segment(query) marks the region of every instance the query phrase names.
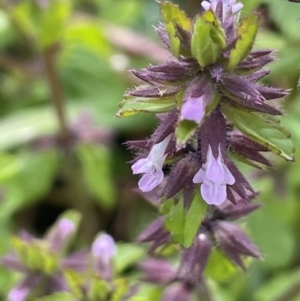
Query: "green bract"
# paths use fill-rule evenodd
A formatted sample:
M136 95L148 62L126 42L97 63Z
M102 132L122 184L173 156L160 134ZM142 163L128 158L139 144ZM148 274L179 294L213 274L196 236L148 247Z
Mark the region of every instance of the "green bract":
M187 248L191 246L195 237L197 233L202 220L205 214L207 206L199 194L196 194L190 207L187 211L184 207L182 199L176 203L173 203L173 200L167 201L169 202L167 212L165 216L165 227L170 233L174 242L178 243Z
M232 50L231 49L230 54L228 68L229 70L233 70L237 65L249 55L252 49L256 36L259 25L259 19L258 15L252 15L242 21L237 30L237 39Z
M293 161L294 157L293 155L295 151L293 144L288 138L290 138L289 132L277 123L273 122L265 117L264 115L247 111L240 108L238 109L233 107L226 104L222 104L222 109L225 115L232 121L235 126L250 138L254 141L266 147L271 151L289 161Z

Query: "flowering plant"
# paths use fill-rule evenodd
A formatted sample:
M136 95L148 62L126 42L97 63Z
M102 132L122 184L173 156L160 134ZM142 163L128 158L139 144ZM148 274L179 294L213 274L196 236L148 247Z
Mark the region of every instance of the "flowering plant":
M148 139L128 142L127 145L138 154L133 161L132 170L134 174L143 174L138 184L147 197L156 198L155 204L159 209L161 216L148 227L140 236L140 241L153 241L151 252L171 242L179 244L183 248L180 265L171 282L178 279L184 285L176 288L186 295L199 285L213 245L235 263L245 269L243 256L261 257L259 250L242 231L231 220L244 216L259 206L249 203L257 194L249 182L236 165L238 161L259 168L272 165L264 153L271 152L289 161L293 161L294 148L288 131L280 125L280 99L288 94L287 90L266 86L259 81L270 72L264 67L275 59L272 50L253 49L259 25L259 16L255 13L241 20L240 13L243 5L235 0L212 0L202 2L203 12L191 20L175 5L169 2L161 2L160 6L163 22L156 29L163 43L170 50L170 59L163 63L139 70L130 71L140 81L139 85L126 93L117 116L121 117L141 113L157 114L160 124ZM168 297L163 300L178 300ZM151 271L148 265L144 270ZM183 297L179 300L189 300Z

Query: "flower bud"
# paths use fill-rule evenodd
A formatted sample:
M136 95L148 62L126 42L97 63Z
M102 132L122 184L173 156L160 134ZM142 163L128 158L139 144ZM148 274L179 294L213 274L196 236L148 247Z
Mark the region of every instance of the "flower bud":
M47 239L49 243L52 250L56 252L61 251L65 248L69 241L70 237L74 234L76 230L76 226L75 225L71 220L64 218L62 218L57 221L52 228L49 233Z
M209 238L206 233L200 233L195 239L193 245L189 248L183 251L183 252L178 272L178 277L184 282L192 285L192 286L196 285L200 282L202 277L202 273L207 263L211 250L211 243Z
M173 285L168 287L165 291L161 300L162 301L190 301L190 290L183 284L175 284Z
M99 235L92 245L92 246L91 250L94 261L94 268L104 279L109 280L112 276L112 260L115 255L117 251L117 249L115 243L113 239L110 235L104 233Z
M246 235L238 226L233 223L225 221L221 221L215 226L214 231L215 238L218 246L234 263L238 265L245 270L245 266L241 256L246 255L257 258L261 258L261 254L258 248Z
M168 262L164 260L156 259L152 258L140 263L139 266L142 271L146 274L142 279L147 282L158 284L167 284L171 282L174 278L175 276L175 271L172 265Z

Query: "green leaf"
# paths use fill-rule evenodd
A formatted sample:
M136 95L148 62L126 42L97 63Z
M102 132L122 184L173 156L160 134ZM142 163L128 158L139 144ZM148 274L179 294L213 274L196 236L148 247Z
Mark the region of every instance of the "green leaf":
M175 134L177 139L176 143L179 145L184 145L195 131L197 129L198 125L196 122L188 120L182 120L178 123L180 124L177 126Z
M298 269L293 270L289 270L282 273L277 273L271 278L264 283L259 289L255 291L255 296L254 301L265 301L278 300L278 296L282 296L283 292L290 291L292 287L297 287L300 280L300 273ZM300 301L300 295L296 294L294 298L289 300L296 301Z
M178 58L180 54L180 40L178 36L176 34L176 29L174 23L170 23L172 22L168 23L165 26L169 36L170 42L170 50L173 55Z
M169 212L165 215L164 222L165 227L170 233L174 242L178 243L183 244L184 238L184 234L185 214L186 214L183 203L182 199L175 204L173 200L173 206L171 207Z
M104 33L103 25L98 22L94 20L82 19L77 19L73 22L66 28L66 31L63 40L64 47L69 47L77 45L87 48L92 51L105 58L108 58L111 54L112 50Z
M157 301L161 300L162 296L162 292L163 290L162 286L157 285L153 285L141 282L139 285L138 290L133 297L132 297L127 301Z
M53 0L48 2L49 6L45 9L40 7L35 3L31 1L23 0L18 3L14 8L12 15L15 21L24 32L28 35L35 39L37 45L43 49L53 45L60 40L62 36L64 31L64 27L65 23L71 12L71 2L68 0Z
M58 167L59 159L59 155L57 151L53 149L46 150L28 153L20 154L20 170L19 174L14 178L15 182L16 188L20 190L22 194L24 205L33 202L37 200L42 196L46 194L52 186L52 181L56 173Z
M68 270L64 270L63 273L69 287L72 293L76 298L76 300L80 300L84 299L82 288L85 282L85 275L77 273L76 271L69 269Z
M51 274L57 267L57 260L54 254L49 250L47 245L43 242L37 240L29 243L22 240L18 237L12 237L12 244L18 253L22 263L31 270L41 271L47 274Z
M76 299L71 293L67 292L57 292L59 293L54 293L54 294L39 298L33 299L36 301L75 301Z
M239 26L237 30L237 40L235 44L235 47L231 50L229 60L228 69L231 70L235 68L238 64L248 56L252 49L256 36L259 25L259 16L254 14L244 19Z
M128 283L127 279L123 278L118 278L120 279L115 280L114 285L114 290L111 297L111 301L120 301L124 300L123 297L126 293L128 290Z
M117 117L121 117L128 116L140 113L163 113L168 112L173 109L176 105L176 103L174 99L168 98L150 99L146 99L138 97L133 97L135 98L125 99L120 105L121 108L116 115Z
M89 300L94 301L106 301L110 298L107 296L109 296L111 289L109 284L105 281L97 278L93 278L90 282L90 286L88 292L88 296Z
M187 248L192 244L195 237L198 231L203 218L205 214L207 209L207 205L205 201L202 199L201 194L197 191L189 209L188 210L185 217L184 237L184 241L183 246Z
M191 21L186 15L184 11L181 11L179 7L171 2L166 1L161 3L160 2L160 7L162 16L165 23L173 22L177 24L187 31L191 31L192 29L192 25Z
M119 243L117 246L117 254L114 258L114 265L117 273L120 273L130 266L134 264L139 261L141 261L146 254L146 250L140 246L136 245L137 244L123 243Z
M247 224L251 230L251 237L254 241L266 255L266 260L259 265L275 272L287 266L293 266L294 255L298 248L295 238L294 226L299 217L297 213L293 223L293 214L299 207L294 207L289 197L290 193L286 193L285 199L289 202L287 206L282 206L282 196L275 193L276 189L270 178L263 178L265 179L260 179L255 187L262 190L262 194L260 198L264 205L262 206L247 218ZM298 202L298 195L294 198L294 202Z
M178 37L175 23L187 31L191 33L192 27L192 23L190 19L186 16L184 12L180 10L178 6L170 2L167 1L160 3L161 12L165 25L167 31L169 36L171 47L171 51L174 56L177 57L184 51L181 46L181 42L179 37Z
M216 281L219 282L226 281L231 277L237 272L237 268L220 252L216 249L213 249L205 269L204 273L206 277L211 278Z
M107 208L110 208L114 206L116 201L115 189L111 172L110 155L108 149L100 145L96 145L80 144L77 148L77 153L78 157L82 164L83 175L87 185L91 192L96 198L100 206Z
M203 200L198 191L193 200L189 209L184 208L183 199L179 201L170 208L169 212L165 215L165 219L164 221L166 229L169 231L174 241L175 242L180 244L186 248L190 247L199 229L202 219L206 212L207 205Z
M14 156L7 153L0 153L0 183L2 184L8 181L17 175L17 174L19 170L19 164L17 156Z
M219 56L219 52L220 48L224 48L226 44L225 35L220 26L218 21L213 12L210 10L205 12L202 16L198 16L194 25L194 31L192 36L191 47L192 54L197 60L201 67L205 67L216 62Z
M12 214L24 207L35 202L48 193L52 186L53 180L56 174L59 159L58 151L49 149L47 150L39 151L35 151L31 153L22 153L14 156L14 162L10 165L9 170L3 165L1 169L0 176L1 184L5 191L3 195L2 201L0 204L0 216L2 221L9 219ZM0 158L0 167L1 165L1 156Z
M280 126L279 124L272 121L269 116L266 119L264 114L252 113L246 110L240 108L238 109L233 106L230 106L224 103L221 104L222 111L233 123L236 127L251 139L256 142L266 147L271 151L289 161L294 161L294 152L295 150L293 144L289 138L290 136L286 129Z
M207 23L208 22L211 26L210 36L214 43L218 44L221 49L224 49L226 46L226 34L224 30L219 21L213 12L214 11L207 11L203 16L203 17Z

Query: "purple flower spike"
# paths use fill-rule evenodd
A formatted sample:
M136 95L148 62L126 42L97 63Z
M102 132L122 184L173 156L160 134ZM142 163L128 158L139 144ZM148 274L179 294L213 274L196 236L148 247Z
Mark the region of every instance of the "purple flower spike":
M204 97L197 97L199 98L190 97L183 105L181 111L181 119L194 121L198 124L202 119L205 114L205 109L206 105L204 101Z
M140 189L144 192L150 191L159 185L162 181L164 177L164 174L162 170L163 165L167 155L165 153L168 145L171 139L171 135L169 135L161 142L153 146L147 158L140 159L136 163L132 165L133 174L137 174L144 173L143 177L140 180L138 184Z
M226 189L226 184L232 185L235 183L235 179L232 174L229 170L227 166L223 162L220 147L219 145L219 151L218 158L214 158L211 147L209 144L207 155L207 161L203 168L201 168L196 174L193 179L193 183L203 183L201 187L201 194L203 198L208 204L219 205L225 201L227 196Z

